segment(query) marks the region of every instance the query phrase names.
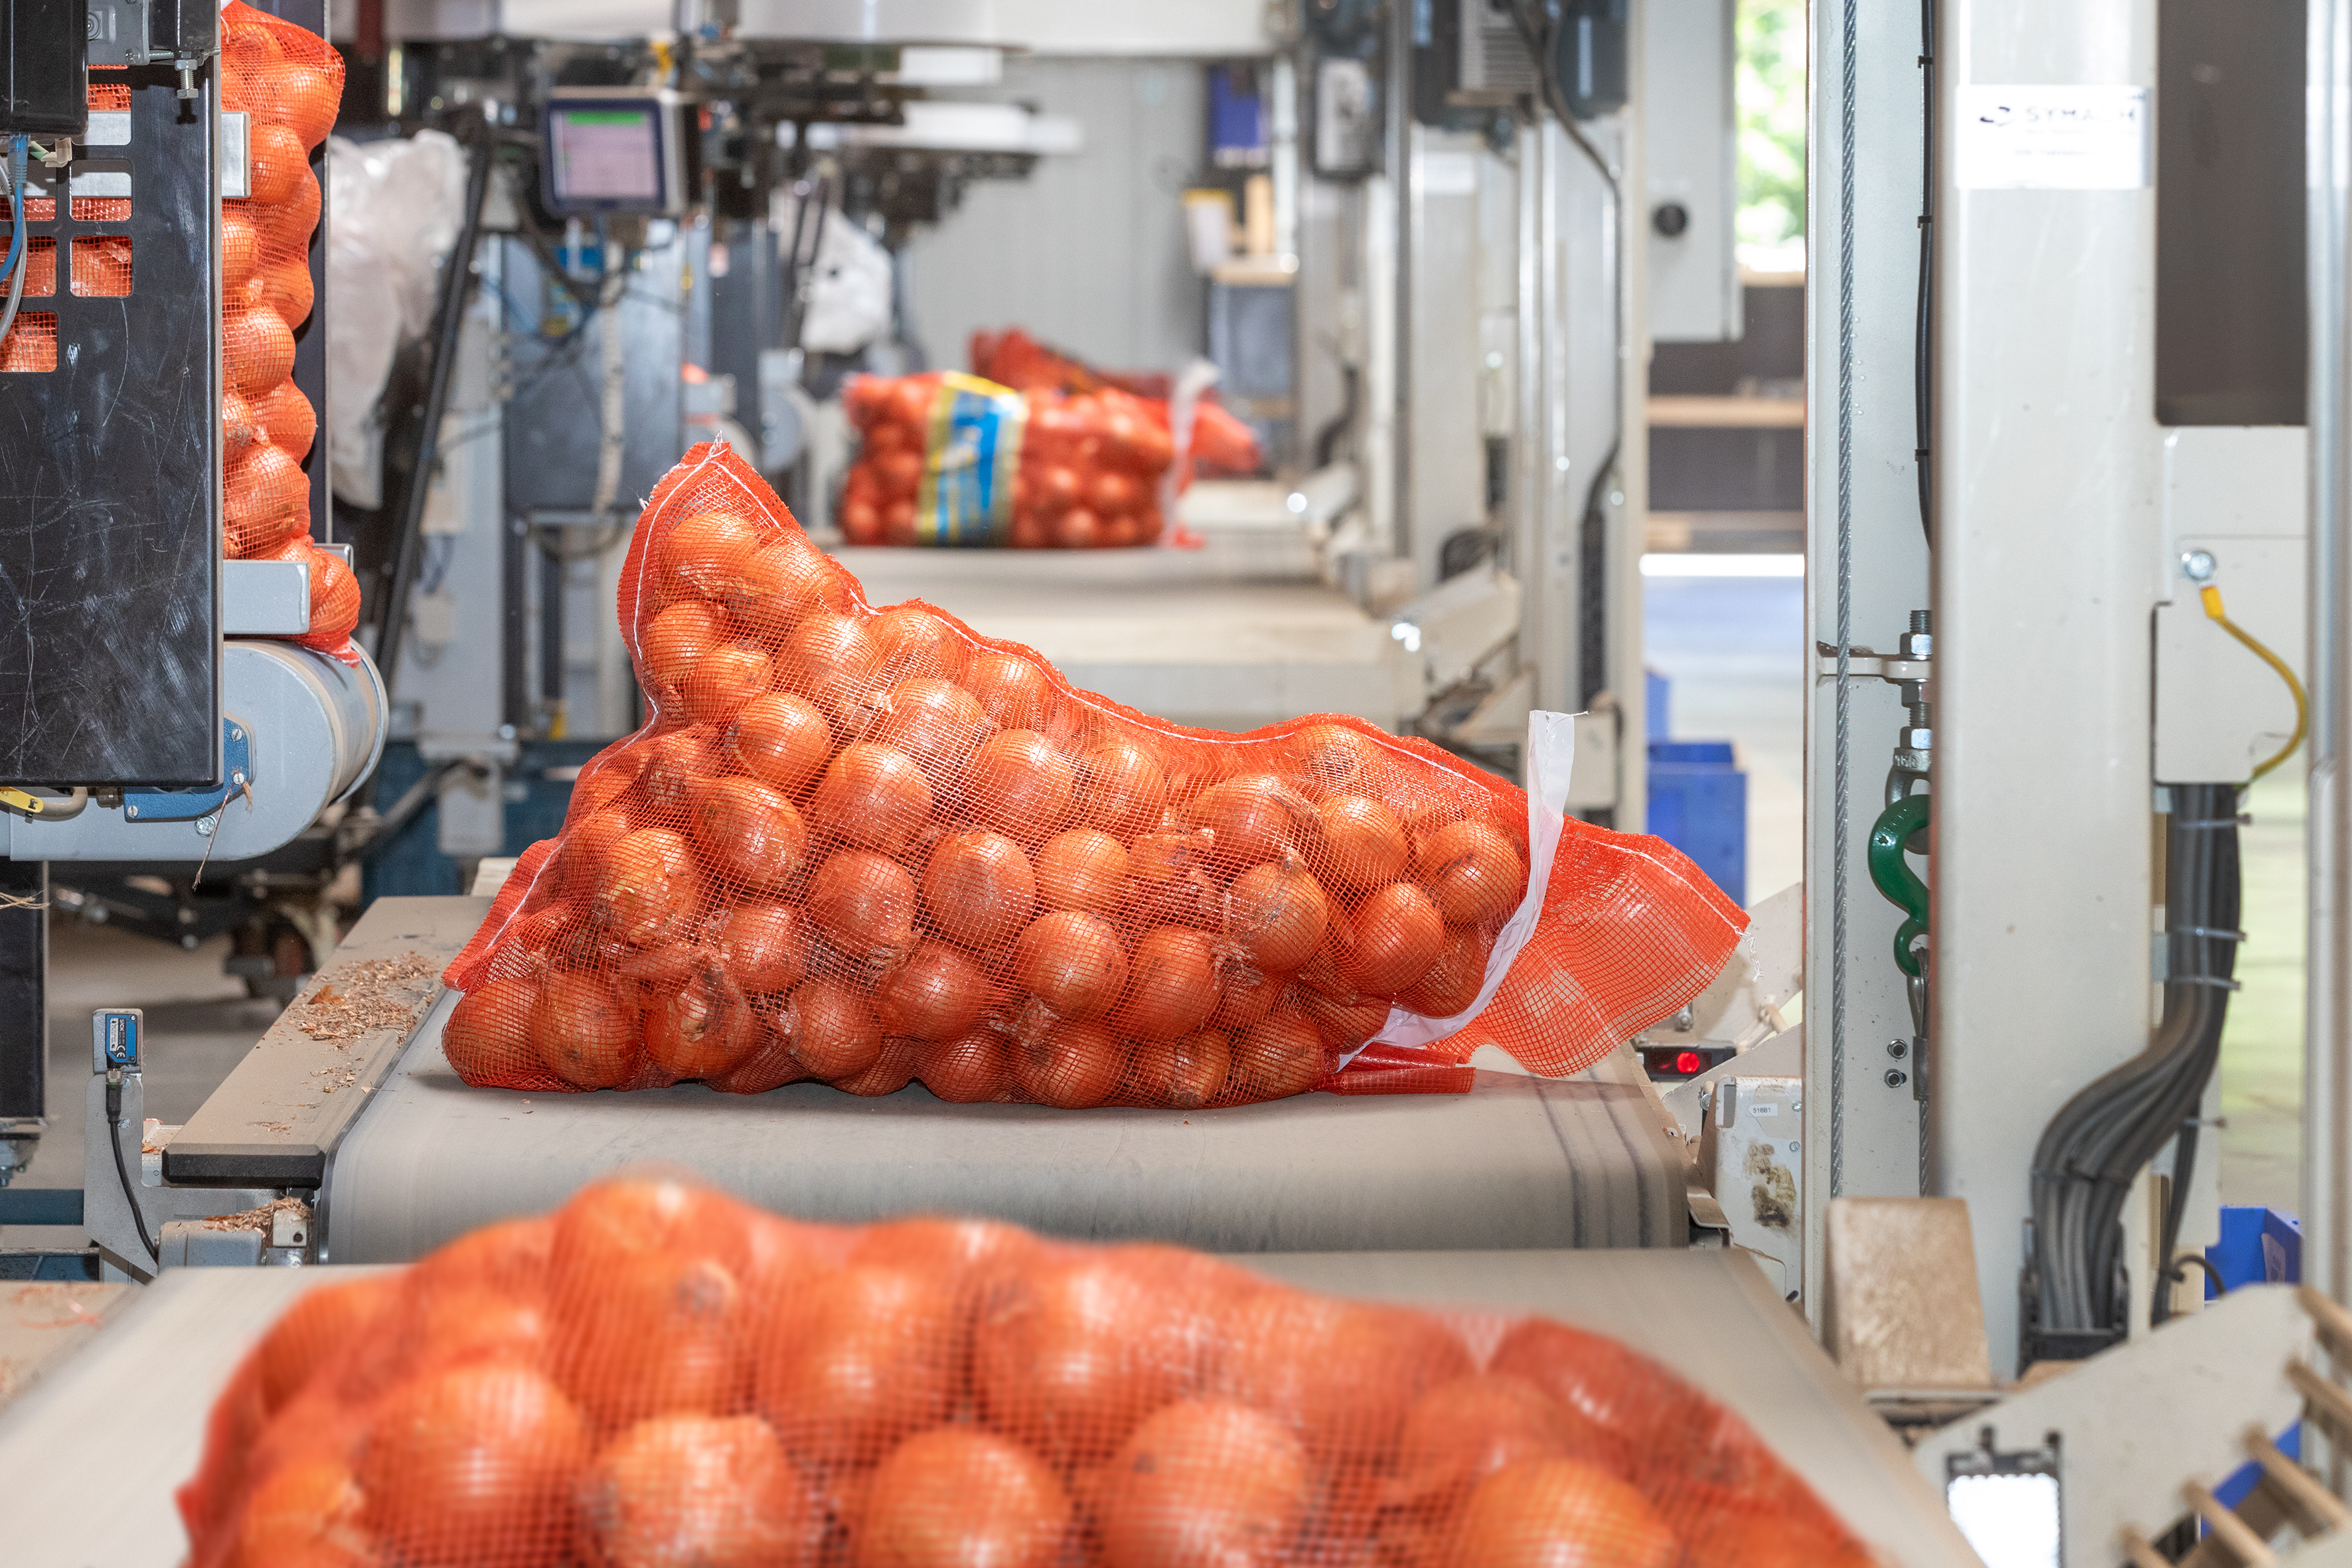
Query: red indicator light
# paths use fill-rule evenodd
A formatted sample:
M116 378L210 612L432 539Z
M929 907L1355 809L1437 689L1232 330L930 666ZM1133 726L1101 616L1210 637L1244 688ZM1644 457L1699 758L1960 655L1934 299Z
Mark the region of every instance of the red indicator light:
M1699 1052L1685 1049L1678 1052L1674 1059L1674 1070L1678 1074L1686 1076L1695 1075L1704 1070L1706 1065Z

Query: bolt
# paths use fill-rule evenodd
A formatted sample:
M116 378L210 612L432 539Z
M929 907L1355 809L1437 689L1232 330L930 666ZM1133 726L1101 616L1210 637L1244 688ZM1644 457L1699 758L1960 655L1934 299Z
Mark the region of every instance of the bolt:
M2210 581L2217 573L2217 559L2210 552L2202 549L2184 552L2180 559L2183 574L2192 582L2204 583Z
M1906 1041L1900 1039L1895 1039L1888 1042L1887 1050L1890 1057L1899 1059L1906 1056L1908 1048Z
M1898 1068L1890 1068L1885 1072L1884 1080L1888 1087L1893 1088L1902 1087L1908 1079L1905 1072Z

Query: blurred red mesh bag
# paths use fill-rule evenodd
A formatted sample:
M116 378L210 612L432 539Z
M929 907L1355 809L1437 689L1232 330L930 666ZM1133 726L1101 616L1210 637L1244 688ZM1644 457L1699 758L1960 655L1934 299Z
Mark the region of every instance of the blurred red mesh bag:
M845 409L861 437L860 456L846 478L838 520L853 544L1092 548L1154 543L1163 527L1158 491L1173 453L1164 412L1155 420L1146 402L1108 386L1080 394L1020 393L974 376L950 372L891 378L861 377L845 391Z
M232 0L221 11L220 97L223 108L248 112L251 195L222 202L224 510L226 553L232 558L270 558L310 530L309 480L299 468L316 434L316 413L291 382L296 331L310 318L314 303L308 249L321 212L321 194L309 157L332 130L344 76L341 57L326 40L300 26ZM326 638L328 623L314 622L312 637Z
M995 333L979 330L970 336L969 357L974 374L1022 392L1086 393L1108 385L1136 395L1163 430L1172 426L1167 375L1122 374L1099 371L1076 358L1043 346L1020 327ZM1177 456L1180 489L1191 479L1192 468L1235 476L1257 473L1265 461L1253 430L1210 395L1203 395L1195 405L1188 448Z
M402 1271L315 1289L281 1319L236 1372L215 1408L199 1471L177 1494L196 1568L380 1568L428 1563L485 1568L1229 1568L1344 1563L1477 1568L1868 1568L1874 1558L1736 1415L1617 1342L1539 1319L1409 1310L1313 1295L1172 1247L1061 1245L992 1222L910 1219L852 1229L782 1220L690 1185L620 1180L587 1187L552 1217L491 1226Z
M450 1063L468 1083L534 1089L653 1087L693 1078L737 1093L815 1078L858 1094L889 1094L917 1078L948 1100L1188 1108L1273 1099L1314 1089L1466 1089L1465 1059L1489 1040L1542 1074L1575 1072L1696 995L1724 965L1746 918L1671 847L1538 813L1533 838L1527 794L1429 746L1347 718L1312 717L1241 735L1177 727L1074 688L1045 660L919 602L871 607L850 574L814 547L752 468L716 442L693 447L646 504L624 568L618 612L653 718L583 767L562 834L529 850L446 981L465 993L443 1037ZM1530 898L1530 845L1549 873Z

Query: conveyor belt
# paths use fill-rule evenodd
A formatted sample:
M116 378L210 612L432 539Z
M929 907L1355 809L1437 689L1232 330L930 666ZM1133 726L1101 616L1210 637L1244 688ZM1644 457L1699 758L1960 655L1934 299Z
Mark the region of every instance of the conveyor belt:
M1243 1261L1299 1285L1367 1297L1535 1310L1618 1338L1666 1362L1741 1415L1896 1568L1976 1568L1977 1563L1903 1451L1741 1255L1720 1252L1533 1252L1260 1257ZM79 1353L0 1416L0 1477L5 1477L5 1559L16 1568L171 1568L187 1548L170 1495L195 1468L209 1405L239 1356L300 1291L345 1274L343 1269L191 1269L169 1271Z
M330 1262L404 1262L482 1223L553 1207L593 1177L647 1160L682 1164L757 1204L803 1217L850 1223L911 1212L950 1210L994 1215L1053 1234L1088 1239L1152 1238L1217 1251L1687 1246L1687 1209L1680 1152L1663 1132L1667 1119L1628 1050L1566 1081L1482 1071L1469 1095L1340 1097L1326 1094L1213 1111L1056 1110L1024 1105L949 1105L917 1086L880 1100L861 1100L816 1084L743 1099L693 1084L625 1094L534 1095L467 1088L447 1066L439 1044L445 996L331 1159L320 1226Z

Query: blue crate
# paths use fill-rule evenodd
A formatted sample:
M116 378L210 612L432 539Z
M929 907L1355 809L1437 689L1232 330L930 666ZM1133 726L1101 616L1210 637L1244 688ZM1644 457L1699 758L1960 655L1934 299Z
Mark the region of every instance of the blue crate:
M1649 767L1647 831L1675 846L1692 859L1735 903L1745 904L1747 778L1735 765L1729 742L1653 742Z
M2252 1282L2300 1283L2301 1236L2297 1216L2269 1207L2225 1205L2221 1209L2221 1240L2205 1249L2206 1258L2221 1274L2223 1284L2230 1288ZM2205 1287L2207 1300L2219 1293L2209 1276Z

